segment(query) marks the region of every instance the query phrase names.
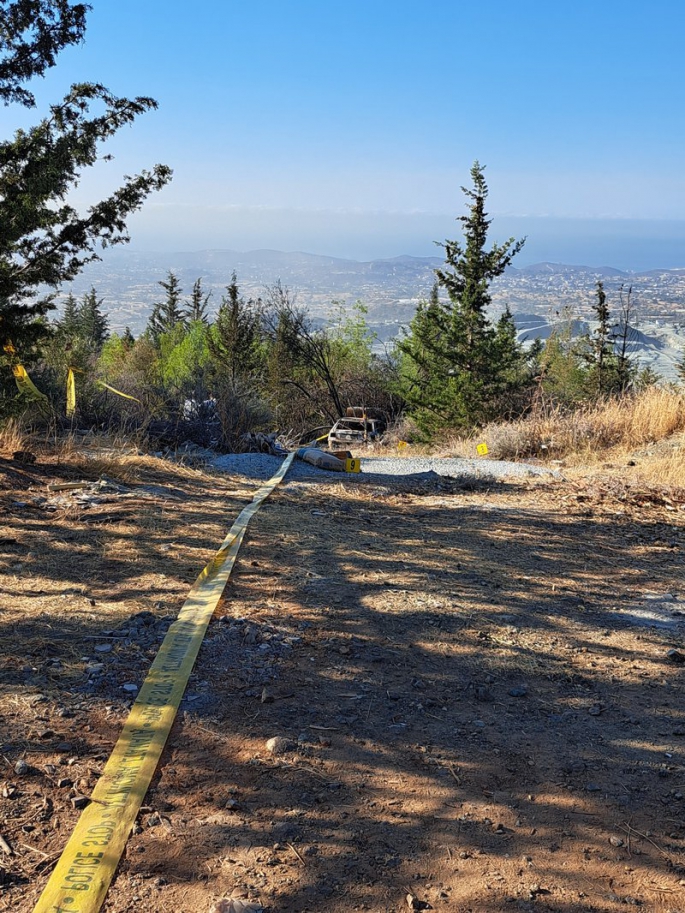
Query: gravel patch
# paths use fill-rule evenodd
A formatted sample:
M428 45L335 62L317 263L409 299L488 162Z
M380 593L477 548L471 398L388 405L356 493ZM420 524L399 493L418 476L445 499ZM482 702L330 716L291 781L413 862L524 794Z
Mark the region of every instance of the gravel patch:
M387 483L393 479L427 481L439 476L455 479L474 480L520 480L535 476L560 477L558 472L533 464L491 460L426 457L372 457L361 459L362 472L358 474L340 474L320 469L296 459L286 477L286 481L323 480L333 480L339 475L347 480L362 483ZM240 475L257 480L268 480L277 470L282 462L281 458L263 454L228 454L217 457L212 463L214 468L230 474Z

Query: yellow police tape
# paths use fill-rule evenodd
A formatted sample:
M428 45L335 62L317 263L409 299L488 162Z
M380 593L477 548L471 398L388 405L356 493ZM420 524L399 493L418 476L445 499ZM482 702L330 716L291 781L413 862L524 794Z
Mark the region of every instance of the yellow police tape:
M66 413L67 417L71 417L75 415L76 407L76 396L75 369L69 366L68 370L66 386Z
M171 625L134 703L118 740L91 797L91 803L83 812L35 908L33 913L97 913L100 909L159 760L207 628L233 567L248 524L263 502L284 477L296 454L290 453L277 473L257 491L252 502L241 512L215 556L205 567L193 585L176 621Z
M81 369L69 366L68 370L66 388L66 413L67 417L71 417L75 415L76 409L76 392L75 373L83 374L87 373ZM141 401L137 398L123 392L101 380L94 380L95 385L102 387L114 393L119 396L136 402L142 405Z

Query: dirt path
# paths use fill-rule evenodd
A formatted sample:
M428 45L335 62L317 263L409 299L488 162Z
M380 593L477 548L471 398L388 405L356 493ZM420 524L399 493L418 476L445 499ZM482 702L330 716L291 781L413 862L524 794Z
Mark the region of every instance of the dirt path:
M682 652L685 600L682 572L685 513L662 503L617 501L606 486L553 482L467 491L445 480L420 489L333 483L287 485L260 511L246 540L239 566L209 632L161 765L105 906L108 911L205 911L222 895L252 899L270 913L375 911L431 908L460 911L618 911L632 905L661 913L685 910L685 723ZM122 685L139 683L190 583L250 493L247 483L169 468L149 460L131 494L112 493L89 505L68 492L56 506L44 482L68 471L51 466L1 472L0 560L4 565L0 619L0 831L15 855L0 854L0 909L29 913L78 814L72 800L89 792L115 740L130 700ZM276 753L265 743L279 737Z

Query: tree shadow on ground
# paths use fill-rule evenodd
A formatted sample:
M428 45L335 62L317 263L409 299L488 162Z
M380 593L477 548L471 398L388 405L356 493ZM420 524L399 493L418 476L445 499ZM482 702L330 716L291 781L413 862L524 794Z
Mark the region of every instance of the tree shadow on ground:
M268 910L401 910L408 892L438 908L466 910L610 911L634 902L655 910L674 910L684 863L681 669L667 662L679 628L637 627L623 610L651 590L669 594L677 582L677 553L633 538L651 522L557 507L503 487L495 505L484 495L467 503L457 490L401 493L349 484L326 488L298 485L286 488L255 520L221 611L209 630L173 732L118 877L156 910L181 886L202 885L216 894L237 890L261 899ZM73 754L79 771L109 751L125 713L120 679L142 675L182 597L179 578L152 622L129 628L101 658L103 671L93 678L70 653L113 629L111 612L93 610L60 624L59 634L40 640L40 661L66 669L24 671L33 628L0 623L3 644L13 643L5 684L25 701L48 681L33 731L17 734L8 717L0 738L9 757ZM128 600L149 592L126 560L106 568ZM84 565L62 563L52 578L62 590L81 583ZM200 549L206 538L201 516L190 511L188 543ZM151 537L138 554L150 568L164 557ZM282 753L270 754L265 742L274 735L288 740ZM61 614L51 609L45 619L54 627ZM97 533L106 547L107 528Z

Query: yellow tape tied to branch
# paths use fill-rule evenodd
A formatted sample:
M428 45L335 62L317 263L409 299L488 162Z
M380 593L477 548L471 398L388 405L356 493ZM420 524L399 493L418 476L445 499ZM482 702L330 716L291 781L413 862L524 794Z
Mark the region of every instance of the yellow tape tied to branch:
M16 385L20 393L24 394L27 398L36 400L42 403L49 403L48 397L40 391L36 387L23 366L18 360L16 350L11 342L7 341L3 347L4 352L12 358L12 370Z
M66 387L66 416L71 417L75 414L76 408L76 390L74 369L69 366Z
M68 370L66 390L66 413L68 417L72 417L75 413L76 409L76 394L75 373L84 374L86 373L79 368L69 367ZM123 398L134 401L142 405L141 401L132 395L123 392L101 380L96 380L95 384L108 390Z
M44 403L49 403L48 397L37 388L31 379L23 366L19 363L15 363L12 367L14 377L18 390L28 398Z

